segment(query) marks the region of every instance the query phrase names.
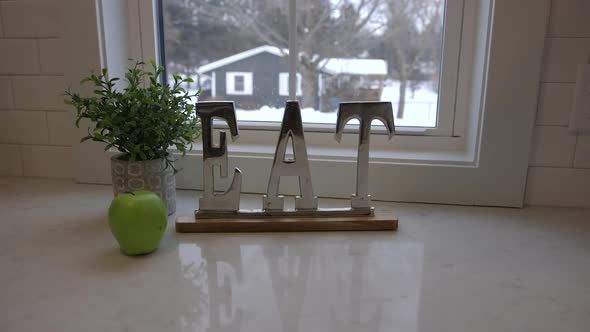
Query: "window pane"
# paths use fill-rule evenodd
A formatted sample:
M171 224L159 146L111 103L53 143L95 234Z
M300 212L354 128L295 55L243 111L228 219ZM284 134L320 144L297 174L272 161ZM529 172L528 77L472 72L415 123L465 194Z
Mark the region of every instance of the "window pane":
M282 37L287 35L287 26L278 21L265 28L264 34L259 33L260 26L252 21L252 16L246 15L247 12L265 12L270 11L277 13L276 20L286 17L288 8L283 0L268 1L222 0L163 0L163 6L166 64L169 74L176 72L194 77L195 82L200 82L202 89L200 100L235 100L238 120L259 120L259 110L280 114L288 97L279 95L279 72L288 72L287 59L288 54L278 46L288 43ZM233 72L238 73L248 72L248 76L242 75L226 75ZM275 36L277 40L267 40L267 34ZM261 23L268 24L268 19ZM196 83L192 88L197 89Z
M234 87L235 91L242 92L245 90L244 87L244 77L242 76L236 76L235 79L234 83Z
M443 26L444 0L298 0L298 33L300 89L297 94L303 109L302 113L304 122L323 123L335 123L338 102L379 100L392 101L398 126L436 127ZM219 100L228 99L236 101L238 120L281 121L284 104L287 99L285 92L285 75L288 71L288 4L286 0L164 0L165 42L168 72L178 72L195 77L203 88L202 100ZM252 95L228 95L226 89L226 72L252 72ZM235 91L243 91L245 87L244 77L234 76Z

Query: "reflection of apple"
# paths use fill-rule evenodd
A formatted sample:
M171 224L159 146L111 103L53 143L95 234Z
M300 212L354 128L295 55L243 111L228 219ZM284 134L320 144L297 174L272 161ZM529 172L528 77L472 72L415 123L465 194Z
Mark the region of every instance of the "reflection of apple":
M120 245L123 252L129 255L137 255L149 253L157 249L166 228L167 222L167 213L166 206L156 193L146 191L134 191L136 192L121 193L114 198L109 209L109 224L112 233Z

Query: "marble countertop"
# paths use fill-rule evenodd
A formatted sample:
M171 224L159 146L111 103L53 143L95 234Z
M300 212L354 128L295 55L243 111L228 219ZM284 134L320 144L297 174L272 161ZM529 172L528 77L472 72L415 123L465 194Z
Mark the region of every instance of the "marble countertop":
M108 228L106 214L112 195L110 186L76 184L66 181L11 178L0 178L0 285L0 331L84 331L176 331L243 332L388 331L477 332L518 331L588 331L590 324L590 210L546 208L508 209L417 204L377 203L392 206L400 219L399 230L394 232L207 234L176 234L172 217L159 250L148 256L128 257L121 254ZM197 191L178 191L178 211L190 213L195 208ZM260 198L248 194L244 204L252 204Z

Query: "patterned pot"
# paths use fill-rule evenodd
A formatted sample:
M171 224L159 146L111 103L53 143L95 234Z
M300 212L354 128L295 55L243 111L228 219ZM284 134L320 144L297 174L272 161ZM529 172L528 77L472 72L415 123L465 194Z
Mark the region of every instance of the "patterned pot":
M120 159L125 154L119 154L111 157L111 171L114 195L117 196L119 193L140 190L146 190L154 192L163 200L166 205L168 211L168 215L174 214L176 210L176 186L174 173L171 167L166 167L166 161L162 159L143 161L136 161L132 162Z

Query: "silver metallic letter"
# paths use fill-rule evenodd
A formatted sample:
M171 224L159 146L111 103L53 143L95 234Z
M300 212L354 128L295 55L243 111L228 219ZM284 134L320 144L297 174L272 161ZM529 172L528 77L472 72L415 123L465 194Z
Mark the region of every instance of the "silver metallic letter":
M278 142L277 144L272 168L267 190L267 194L263 198L263 206L265 210L283 210L284 206L284 196L278 195L280 176L298 176L299 180L300 196L296 196L295 201L295 206L296 210L310 210L317 209L318 203L317 197L314 196L304 135L301 114L298 101L287 101L286 105ZM286 149L290 137L293 144L293 159L285 159Z
M200 117L202 126L203 156L203 194L200 198L199 203L199 210L238 211L242 178L241 171L236 167L234 171L234 175L231 185L225 193L216 194L214 188L214 166L220 166L220 176L224 178L228 177L228 164L226 140L226 133L221 131L219 146L215 148L212 143L213 138L212 131L213 118L219 118L225 120L229 127L232 139L235 140L238 136L238 130L233 102L198 102L196 106L197 114Z
M370 196L368 192L369 154L370 137L371 123L373 119L378 119L384 124L388 132L390 140L395 132L392 107L390 102L348 102L346 103L340 103L337 118L335 138L340 143L344 127L349 120L355 118L360 121L359 132L359 138L357 160L356 194L352 195L351 204L351 208L370 208Z

